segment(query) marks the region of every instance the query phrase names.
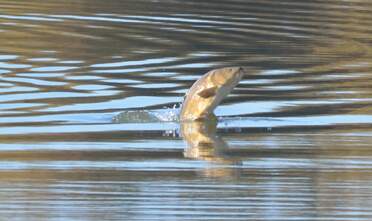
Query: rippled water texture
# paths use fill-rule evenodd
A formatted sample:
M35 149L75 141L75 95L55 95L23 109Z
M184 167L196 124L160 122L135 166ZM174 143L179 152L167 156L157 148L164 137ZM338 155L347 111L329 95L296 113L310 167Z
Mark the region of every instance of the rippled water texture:
M372 220L372 4L369 0L322 1L228 0L193 1L169 0L155 1L135 0L63 0L0 0L0 218L7 220L113 220ZM195 80L210 69L238 65L249 67L249 73L216 111L220 119L217 130L213 125L192 124L180 125L174 120L183 95ZM149 113L159 114L155 121Z

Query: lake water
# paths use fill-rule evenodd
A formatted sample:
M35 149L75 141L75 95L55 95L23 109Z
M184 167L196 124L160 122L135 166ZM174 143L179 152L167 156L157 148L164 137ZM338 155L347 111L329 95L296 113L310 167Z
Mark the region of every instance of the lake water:
M372 2L365 0L326 1L264 0L199 1L163 0L109 0L105 1L91 0L0 0L0 217L4 220L243 220L372 220ZM216 111L220 119L216 132L205 132L202 125L185 125L193 133L181 137L179 124L172 120L187 89L204 73L215 68L238 65L248 67L250 72ZM127 113L160 113L164 121L135 121L117 116Z

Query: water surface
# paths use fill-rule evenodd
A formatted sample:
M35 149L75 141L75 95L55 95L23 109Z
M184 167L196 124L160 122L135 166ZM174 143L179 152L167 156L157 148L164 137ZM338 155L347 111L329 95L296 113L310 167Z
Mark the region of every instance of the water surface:
M3 219L36 220L330 220L371 220L372 194L372 50L372 5L368 0L328 1L275 1L271 0L197 1L166 0L162 1L129 0L121 1L74 0L20 1L0 0L0 199L0 214ZM195 80L210 69L237 65L249 67L249 74L215 112L221 118L216 133L199 133L183 138L179 136L180 125L172 119L185 93ZM144 122L118 121L115 116L128 112L152 111L163 113L163 121ZM200 126L191 125L197 132Z

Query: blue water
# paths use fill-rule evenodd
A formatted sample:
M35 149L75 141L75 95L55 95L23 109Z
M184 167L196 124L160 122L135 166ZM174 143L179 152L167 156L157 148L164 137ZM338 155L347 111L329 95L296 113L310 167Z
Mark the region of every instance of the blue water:
M0 0L0 211L0 218L6 220L268 220L371 220L372 185L372 126L371 3L365 0L349 1L240 1L173 1L116 0L24 1ZM246 66L250 72L215 111L219 119L216 128L208 124L179 124L177 114L185 92L203 74L212 69L226 66Z

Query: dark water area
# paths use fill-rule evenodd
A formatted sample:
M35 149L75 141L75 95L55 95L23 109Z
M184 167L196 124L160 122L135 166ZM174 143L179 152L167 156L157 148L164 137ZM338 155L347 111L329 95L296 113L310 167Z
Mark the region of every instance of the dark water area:
M119 1L75 0L54 1L50 0L0 0L0 220L309 220L372 220L372 3L366 0L324 1L265 0L199 1L166 0L162 1L128 0ZM194 81L209 70L227 66L246 66L249 72L229 97L217 108L216 113L220 118L216 132L206 132L205 125L180 125L174 118L184 94ZM143 120L148 113L159 113L160 121ZM180 127L186 127L191 133L180 137ZM127 116L136 112L137 122Z

